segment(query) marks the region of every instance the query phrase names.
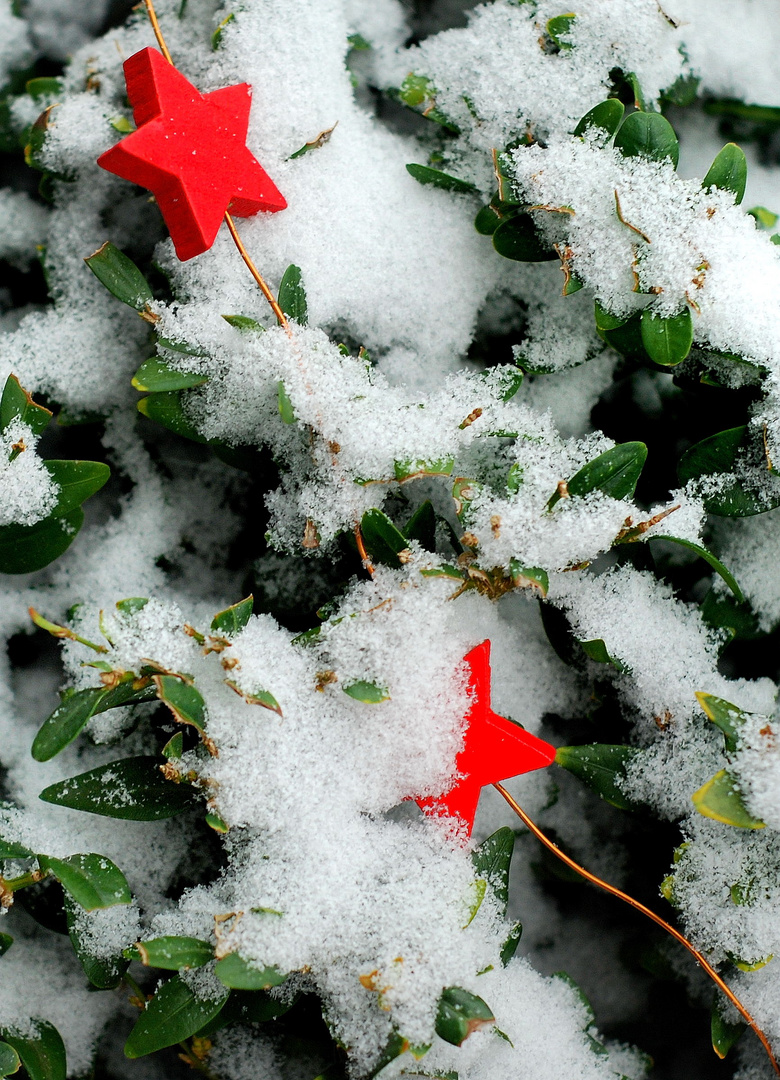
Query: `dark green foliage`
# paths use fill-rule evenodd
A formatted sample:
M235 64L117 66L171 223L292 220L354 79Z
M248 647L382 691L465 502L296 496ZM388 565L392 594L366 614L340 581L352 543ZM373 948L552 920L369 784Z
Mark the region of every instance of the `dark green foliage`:
M439 1003L435 1027L437 1035L445 1041L459 1047L475 1031L494 1022L494 1017L490 1008L481 998L462 988L456 987L448 987L442 993Z
M198 801L196 790L189 785L166 780L160 771L161 761L155 757L136 756L110 763L47 787L39 796L43 801L104 816L137 821L159 820L174 816L194 807Z
M215 993L211 998L198 998L179 975L174 975L170 980L161 986L138 1019L125 1044L125 1053L128 1058L138 1058L169 1046L173 1046L194 1035L217 1015L229 997L229 991L226 987L223 993Z
M301 325L306 325L308 320L308 313L306 293L302 283L301 268L291 264L285 271L279 286L278 303L285 315L293 319Z
M637 111L627 116L615 135L615 147L626 157L642 156L659 162L668 158L676 168L679 158L679 146L677 138L668 120L659 113Z
M605 801L618 808L628 810L633 809L634 805L625 794L620 782L626 776L626 768L640 753L638 749L623 745L590 744L581 746L557 747L555 762L563 767L593 788Z
M144 311L153 299L153 294L147 281L134 262L108 240L96 252L83 260L109 292L124 303L140 312Z

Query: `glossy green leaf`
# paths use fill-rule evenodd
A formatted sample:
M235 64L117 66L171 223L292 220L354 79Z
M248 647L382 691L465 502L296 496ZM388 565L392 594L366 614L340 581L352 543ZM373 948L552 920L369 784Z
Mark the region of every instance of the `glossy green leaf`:
M229 954L218 961L213 972L226 987L242 990L266 990L282 984L288 976L280 972L274 967L259 967L251 964L236 952Z
M584 465L567 483L569 497L582 497L597 489L617 500L633 497L637 483L642 471L647 455L647 446L640 442L627 442L615 446ZM563 497L557 490L548 502L547 508L551 509Z
M606 802L620 809L630 810L636 807L626 795L620 783L625 778L627 766L637 758L641 751L625 745L593 744L557 747L555 762L592 787Z
M536 262L557 259L557 255L548 242L542 239L531 216L526 213L503 219L492 234L494 248L502 256L513 261Z
M250 691L245 690L234 681L227 679L224 681L249 704L255 704L275 712L281 717L283 714L282 709L273 694L261 688L254 688Z
M401 563L398 557L398 553L408 548L408 539L396 527L384 513L377 509L370 509L364 513L361 522L361 530L365 546L368 553L374 561L393 567L399 567Z
M764 828L766 823L754 817L748 810L734 778L726 769L722 769L692 795L692 801L697 811L704 816L725 824L741 828L756 829Z
M739 733L746 719L746 713L731 703L719 697L703 692L696 692L696 697L708 718L724 732L726 751L731 754L737 750Z
M542 597L546 597L549 587L549 576L543 568L523 566L517 559L511 558L509 568L513 583L518 588L536 588Z
M99 462L71 460L47 460L42 463L60 489L56 506L49 516L60 517L68 514L101 489L110 477L110 469L106 464Z
M202 444L207 442L186 415L181 404L180 391L166 391L152 394L138 401L137 408L145 416L183 437Z
M350 684L343 686L344 693L356 700L364 703L375 704L390 700L390 695L386 689L374 683L361 680L359 680Z
M432 186L457 193L473 194L478 192L476 186L469 182L449 175L441 171L427 166L416 164L407 164L406 168L410 175L421 184Z
M13 939L10 934L0 933L0 957L4 955L9 950L13 943Z
M28 392L22 388L16 375L11 374L6 381L0 401L0 431L4 431L12 421L19 420L31 428L34 434L40 435L47 426L52 416L51 411L36 403Z
M278 303L285 315L302 325L306 325L308 321L308 313L306 293L302 283L301 269L292 263L285 271L279 286Z
M266 328L259 322L253 318L242 315L222 315L222 318L235 328L243 332L264 332Z
M95 253L84 260L91 270L108 291L123 302L139 311L143 311L153 299L153 293L148 283L134 262L110 242L106 241Z
M159 988L138 1019L125 1044L124 1053L129 1058L138 1058L176 1044L190 1037L212 1020L220 1011L229 997L229 991L226 987L222 993L215 990L208 998L198 998L179 975L175 975Z
M665 367L675 366L683 361L690 351L693 340L693 324L690 310L686 308L677 315L666 317L656 315L648 308L641 313L641 331L643 344L651 359L656 363Z
M603 639L592 639L578 642L587 656L592 660L598 663L610 664L621 672L627 670L624 664L618 659L610 655Z
M484 840L472 854L472 861L476 875L485 879L496 901L501 914L505 916L509 895L509 874L515 839L514 831L507 827L502 827Z
M112 689L102 687L85 689L68 695L42 725L32 744L32 757L41 762L51 759L75 739L93 716L112 708L155 700L156 692L153 686L134 691L132 681L127 681Z
M34 853L24 846L14 842L10 842L0 837L0 860L33 858Z
M186 389L201 385L208 381L208 376L191 372L184 372L178 371L158 357L151 357L143 363L136 373L132 380L132 384L138 391L164 392Z
M571 42L567 41L566 36L570 33L571 28L577 17L575 13L566 13L550 18L546 24L546 30L548 35L560 50L567 51L573 47Z
M293 406L290 398L283 382L279 381L277 385L277 391L278 411L283 422L289 425L295 423L296 418Z
M118 951L108 956L101 951L101 956L94 955L94 947L89 937L88 926L84 928L84 917L78 904L66 893L64 901L68 930L71 943L84 971L92 986L102 990L116 989L130 964Z
M419 113L429 120L440 125L454 134L459 134L459 128L436 107L436 89L428 78L410 72L403 81L400 87L394 94L403 104Z
M712 187L732 191L735 196L735 203L740 204L744 196L747 180L747 163L745 155L739 146L733 143L727 143L717 155L702 182L702 186L705 190Z
M34 1020L35 1034L22 1036L6 1029L0 1029L0 1036L16 1051L27 1073L29 1080L66 1080L67 1067L65 1046L57 1029L46 1020Z
M211 625L212 630L222 634L235 635L241 632L248 623L252 615L254 599L250 593L246 598L216 614L213 619Z
M168 741L162 749L161 754L168 760L176 760L182 757L184 746L183 731L178 731Z
M721 561L704 547L686 539L665 534L652 534L647 541L660 540L677 544L692 551L707 562L722 578L726 583L740 603L745 602L745 597L734 576Z
M404 537L408 540L415 540L423 547L430 551L435 551L436 517L431 500L426 500L416 510L402 531Z
M456 987L448 987L442 993L439 1002L435 1024L436 1034L445 1041L453 1045L459 1046L476 1030L493 1023L495 1019L491 1010L481 998L462 988Z
M713 585L701 605L700 612L703 620L710 627L728 630L732 638L740 640L756 640L764 635L756 616L747 603L737 604L732 596L718 592Z
M614 145L626 157L640 156L659 161L670 159L676 168L679 157L679 146L677 138L669 121L659 113L638 111L628 115L616 133Z
M160 758L139 756L121 759L49 786L39 796L43 801L103 816L136 821L159 820L177 815L196 806L199 800L196 790L190 785L166 780L160 770Z
M63 859L39 854L38 859L41 870L54 876L79 905L88 911L108 908L120 904L130 904L132 897L126 878L120 869L110 860L103 856L91 853L73 855Z
M21 1061L17 1052L10 1044L0 1041L0 1077L6 1077L17 1072L21 1065Z
M724 1059L732 1048L738 1042L748 1025L744 1021L731 1022L724 1019L720 1009L720 1000L717 995L713 1001L711 1012L711 1037L713 1049L720 1059Z
M474 226L477 232L483 235L492 235L496 230L505 216L495 207L492 204L482 207L477 213L474 220Z
M518 921L513 924L507 937L501 947L500 954L500 958L502 966L506 967L515 954L522 936L523 928L522 923Z
M573 136L582 136L589 129L597 129L605 134L609 138L613 137L620 125L625 112L625 106L617 98L609 98L594 107L586 113L578 123L573 132Z
M206 708L204 699L196 687L185 682L181 679L170 675L160 675L154 677L159 699L167 705L178 722L194 726L199 731L204 731L206 727Z
M678 476L681 484L704 477L733 472L738 458L743 455L750 461L751 444L746 425L719 432L701 441L685 452L678 463ZM780 484L775 492L759 495L751 490L743 483L736 481L728 482L715 492L706 492L703 496L704 505L708 512L718 515L739 517L755 515L780 505ZM767 468L765 460L762 467Z
M167 970L177 971L183 969L198 968L209 962L214 957L214 949L211 944L196 938L181 936L166 936L138 942L124 951L126 959L138 961L144 965Z
M23 574L35 572L48 565L63 554L73 541L83 525L84 515L82 509L78 508L62 516L49 517L31 526L9 525L0 527L0 573L11 574Z

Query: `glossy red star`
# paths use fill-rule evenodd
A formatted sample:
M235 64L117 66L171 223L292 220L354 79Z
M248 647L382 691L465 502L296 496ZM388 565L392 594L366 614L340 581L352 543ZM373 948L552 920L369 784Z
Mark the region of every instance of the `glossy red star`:
M153 192L171 235L179 259L185 261L212 247L226 210L237 216L251 216L262 210L273 212L286 208L287 202L246 145L252 87L245 83L202 94L156 49L146 48L130 57L124 64L127 92L138 128L97 159L100 166Z
M461 777L447 793L441 796L415 800L423 811L430 815L458 817L465 824L470 835L482 787L550 765L555 757L555 748L492 710L491 697L490 641L486 640L468 653L464 659L470 670L469 684L472 694L472 703L466 718L468 725L463 748L456 760L456 768Z

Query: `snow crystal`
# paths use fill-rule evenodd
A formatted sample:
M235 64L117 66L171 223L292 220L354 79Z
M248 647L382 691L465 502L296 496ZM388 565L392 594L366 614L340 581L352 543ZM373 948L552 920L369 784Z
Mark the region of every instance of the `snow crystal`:
M28 425L17 419L8 424L0 437L0 527L12 524L29 526L45 518L56 504L59 492L58 486L36 453L38 438Z

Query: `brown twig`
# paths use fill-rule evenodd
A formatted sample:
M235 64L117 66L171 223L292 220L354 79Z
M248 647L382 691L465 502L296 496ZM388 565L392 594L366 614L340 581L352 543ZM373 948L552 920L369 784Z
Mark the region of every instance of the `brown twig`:
M766 1036L747 1009L706 959L683 934L643 904L626 893L611 885L584 868L557 847L530 818L509 793L499 782L493 785L533 835L553 854L567 866L588 881L628 904L654 922L685 947L698 963L734 1006L759 1039L776 1073L780 1076L780 1068Z
M375 571L367 551L365 545L361 529L359 524L355 522L354 529L354 533L359 553L364 566L369 575L373 578Z

